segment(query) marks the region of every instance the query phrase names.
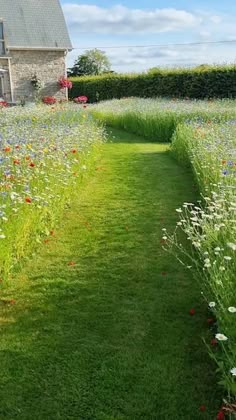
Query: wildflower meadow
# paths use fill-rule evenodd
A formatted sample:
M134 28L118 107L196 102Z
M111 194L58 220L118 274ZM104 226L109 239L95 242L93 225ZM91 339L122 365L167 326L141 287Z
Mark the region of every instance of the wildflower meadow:
M30 256L36 245L42 243L53 231L65 206L69 204L71 198L84 176L91 170L100 145L103 141L104 135L103 129L76 108L64 108L59 105L55 108L41 105L33 108L5 108L0 111L0 135L1 147L0 170L0 272L2 280L7 280L13 268L16 268L18 263Z
M30 420L37 410L39 419L47 417L90 419L120 418L201 419L234 420L236 413L236 222L236 119L235 102L231 100L192 100L127 98L90 105L86 96L78 96L68 103L58 101L53 97L45 97L43 103L32 106L0 107L0 287L2 374L0 378L0 418ZM12 368L16 360L17 369Z

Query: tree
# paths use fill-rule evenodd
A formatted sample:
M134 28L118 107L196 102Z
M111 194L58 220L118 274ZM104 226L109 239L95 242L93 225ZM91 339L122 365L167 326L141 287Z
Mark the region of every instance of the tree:
M106 53L98 49L94 49L87 51L83 54L79 56L75 62L73 67L69 69L68 74L70 76L98 75L110 72L111 65Z

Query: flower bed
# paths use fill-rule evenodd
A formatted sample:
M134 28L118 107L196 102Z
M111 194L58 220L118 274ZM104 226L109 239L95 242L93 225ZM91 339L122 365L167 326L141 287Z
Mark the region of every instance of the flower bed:
M18 108L2 110L0 114L0 139L1 143L0 166L0 279L7 279L9 274L18 262L30 254L37 243L41 243L50 234L50 230L55 226L65 206L81 180L93 165L93 153L104 138L104 131L100 128L73 105L61 106L57 105L49 111L47 107L42 105L31 109Z

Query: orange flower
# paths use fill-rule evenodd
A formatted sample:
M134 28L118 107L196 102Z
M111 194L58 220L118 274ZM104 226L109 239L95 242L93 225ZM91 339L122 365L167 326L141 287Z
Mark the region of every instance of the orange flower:
M26 203L31 203L32 201L30 197L26 197L25 200Z
M35 167L35 165L32 161L29 165L31 167Z
M9 301L10 304L15 304L16 302L16 300L14 299L12 299L10 300Z
M14 159L13 162L14 164L18 164L19 165L20 164L20 160L16 159Z
M76 263L74 261L70 261L68 264L68 266L75 266Z
M77 151L76 149L72 149L71 152L72 153L74 154L78 152Z
M8 146L9 147L5 147L4 150L6 152L10 152L11 150L12 149Z

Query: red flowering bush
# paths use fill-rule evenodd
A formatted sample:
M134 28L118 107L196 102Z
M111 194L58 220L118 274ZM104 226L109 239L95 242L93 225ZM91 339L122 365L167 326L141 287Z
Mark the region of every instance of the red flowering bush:
M51 105L55 104L57 101L55 97L50 96L46 96L42 98L42 101L44 104Z
M5 101L0 101L0 108L5 107L9 106L7 105L9 104Z
M66 88L71 89L73 85L71 81L68 79L64 77L61 77L58 82L60 86L61 89L65 89Z
M79 103L85 104L88 100L88 97L86 96L81 96L74 98L74 102Z

